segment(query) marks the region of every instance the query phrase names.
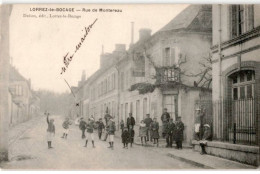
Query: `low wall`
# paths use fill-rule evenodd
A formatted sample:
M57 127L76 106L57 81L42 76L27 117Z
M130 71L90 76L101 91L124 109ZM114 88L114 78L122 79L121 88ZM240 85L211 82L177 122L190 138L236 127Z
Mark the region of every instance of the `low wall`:
M251 165L258 166L260 165L259 162L259 147L255 146L251 146L235 144L221 142L213 141L212 142L208 142L206 148L205 148L207 153L211 155L216 156L227 159ZM193 147L195 151L201 151L200 144L199 146L199 141L193 140L192 143Z

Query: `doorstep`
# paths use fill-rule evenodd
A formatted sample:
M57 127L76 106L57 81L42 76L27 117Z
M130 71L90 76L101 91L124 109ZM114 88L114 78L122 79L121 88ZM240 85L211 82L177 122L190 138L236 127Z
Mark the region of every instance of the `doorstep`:
M179 150L175 149L168 153L167 152L167 156L180 160L205 169L256 169L256 167L254 166L248 165L233 161L217 157L209 155L202 155L198 152L195 151L191 149L185 149Z

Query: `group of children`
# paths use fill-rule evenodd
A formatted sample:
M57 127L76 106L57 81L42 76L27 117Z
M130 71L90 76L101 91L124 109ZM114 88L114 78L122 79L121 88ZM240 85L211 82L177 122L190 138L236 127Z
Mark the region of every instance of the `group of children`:
M85 122L82 118L79 127L82 131L82 138L85 138L85 132L87 133L84 147L87 147L89 140L90 142L91 139L93 148L95 148L94 137L94 129L97 128L98 130L98 136L101 141L101 139L103 130L105 129L106 133L109 138L109 148L113 149L114 147L114 137L116 129L115 122L114 120L111 116L106 123L106 127L104 124L101 118L100 118L98 122L95 123L94 118L92 117L90 118L89 118L88 122ZM122 121L120 125L122 130L121 139L122 137L123 148L124 148L128 149L128 145L129 143L131 148L132 147L134 140L135 132L133 128L133 126L125 127L123 122ZM48 148L52 148L51 143L53 138L55 134L55 130L54 119L49 119L49 113L45 113L47 116L47 122L48 126L47 133ZM149 130L151 134L151 138L153 138L154 142L158 147L159 131L159 123L158 123L156 118L154 118L150 125ZM140 124L139 131L139 135L141 139L142 144L147 141L147 132L148 130L146 125L143 120L142 120ZM64 122L62 124L63 130L63 134L61 138L62 138L66 139L68 135L69 131L69 127L72 123L69 120L69 118L66 118Z
M134 139L135 132L132 126L130 126L129 129L126 127L125 126L122 132L121 139L122 137L123 148L129 149L128 148L128 143L130 143L130 147L132 147L132 146Z
M151 123L149 128L147 128L147 126L144 122L144 120L143 119L140 123L139 130L139 136L141 139L142 146L144 145L144 141L146 143L148 139L147 135L148 133L146 132L150 131L151 137L153 139L154 143L155 144L159 145L158 141L159 137L159 123L157 122L157 118L154 118L152 122ZM128 127L130 128L124 127L124 124L123 119L120 124L120 125L122 132L121 139L122 137L123 148L128 148L128 143L130 143L130 146L131 148L134 141L135 132L132 126Z

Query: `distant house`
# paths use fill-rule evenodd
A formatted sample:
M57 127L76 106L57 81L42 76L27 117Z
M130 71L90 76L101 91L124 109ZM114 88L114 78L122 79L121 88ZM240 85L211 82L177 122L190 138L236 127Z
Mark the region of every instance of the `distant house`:
M31 87L30 80L25 79L18 71L16 68L10 65L9 74L9 91L11 99L9 103L10 109L9 114L10 112L10 125L15 125L22 122L26 121L35 116L39 114L39 105L40 100L38 96L32 91Z

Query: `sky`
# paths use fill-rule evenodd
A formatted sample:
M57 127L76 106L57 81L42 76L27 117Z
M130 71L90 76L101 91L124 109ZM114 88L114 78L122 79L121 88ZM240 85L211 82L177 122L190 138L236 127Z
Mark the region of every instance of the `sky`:
M104 45L104 51L108 53L114 51L116 43L125 44L128 48L131 41L131 22L134 22L134 42L137 42L139 38L139 29L144 28L150 28L153 34L165 25L184 9L189 5L184 4L174 5L161 4L145 5L138 4L132 5L61 5L14 5L10 20L10 55L12 59L12 63L25 78L30 79L34 90L44 89L60 93L70 91L64 79L68 82L70 86L76 86L81 77L82 71L85 70L87 77L91 76L95 71L99 69L99 62L102 49L102 45ZM101 8L108 9L121 9L122 12L64 12L30 11L35 8L57 8L92 9L97 9ZM75 54L65 73L61 74L61 69L64 65L63 58L67 53L71 54L74 53L76 45L80 42L85 33L84 28L87 27L95 21L96 18L97 20L86 37L81 46ZM80 16L80 18L50 18L49 14L54 15L66 15L70 14L76 16ZM40 19L40 14L48 16ZM27 16L37 15L37 18Z

